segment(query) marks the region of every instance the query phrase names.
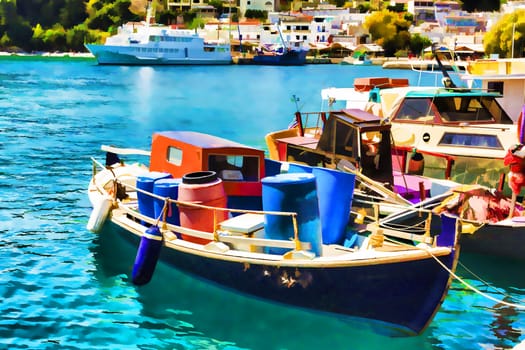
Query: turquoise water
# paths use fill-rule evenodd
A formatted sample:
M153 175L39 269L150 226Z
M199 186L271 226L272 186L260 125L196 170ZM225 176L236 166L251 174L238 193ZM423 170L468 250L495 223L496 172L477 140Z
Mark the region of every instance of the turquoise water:
M415 72L343 65L309 65L302 67L227 66L219 67L103 67L86 60L73 61L0 60L0 270L0 348L21 349L373 349L509 349L525 339L525 312L503 305L472 292L456 281L433 322L423 335L406 338L391 338L359 322L345 323L335 318L284 307L238 295L192 278L160 263L150 284L138 288L129 281L136 248L89 232L85 228L91 209L85 192L91 171L90 156L102 157L101 144L148 149L153 131L181 129L207 132L263 148L265 133L287 126L297 108L290 98L295 94L302 112L321 108L320 88L350 86L355 77L374 76L407 77L415 84L419 78ZM474 277L461 265L457 272L470 283L493 297L519 303L525 298L525 263L496 260L481 256L463 255L460 262L478 276ZM434 77L424 77L424 83L433 85Z

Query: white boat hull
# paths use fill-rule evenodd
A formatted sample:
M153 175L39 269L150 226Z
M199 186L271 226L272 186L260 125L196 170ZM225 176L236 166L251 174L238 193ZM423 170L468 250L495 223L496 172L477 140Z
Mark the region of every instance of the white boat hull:
M219 51L214 52L198 51L198 49L192 50L185 49L172 52L150 51L142 52L139 46L118 46L90 44L86 44L87 49L96 57L98 64L109 65L226 65L232 62L230 50L228 45L224 45Z

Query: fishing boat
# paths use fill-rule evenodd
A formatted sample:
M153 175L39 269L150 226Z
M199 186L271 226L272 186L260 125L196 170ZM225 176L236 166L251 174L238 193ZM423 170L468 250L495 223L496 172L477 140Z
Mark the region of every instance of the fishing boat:
M255 51L252 62L253 64L264 65L293 66L306 64L306 59L309 49L304 46L304 41L298 40L290 40L286 41L283 36L279 25L276 25L279 36L279 43L265 44L259 46Z
M420 333L428 326L447 293L459 254L457 243L457 219L445 215L439 216L428 213L429 229L431 222L439 223L439 230L430 230L422 235L412 235L401 230L379 229L374 220L352 225L348 224L355 176L351 174L331 169L317 168L311 173L284 172L283 163L265 159L264 151L211 135L187 131L168 131L153 134L150 151L102 146L106 153L106 163L93 159L93 175L88 187L88 195L93 207L87 228L102 235L120 236L138 247L131 278L136 285L148 283L159 259L185 272L235 291L287 306L331 314L339 318L347 318L370 322L379 329L396 334L411 335ZM121 160L125 157L146 157L149 166Z
M282 45L275 46L262 46L257 49L253 57L252 63L260 65L269 65L288 66L305 65L308 50L302 47L280 46Z
M152 14L152 7L148 6L146 22L137 23L128 23L118 27L118 33L107 38L104 44L84 44L90 53L94 55L98 63L102 65L218 65L231 64L232 60L229 42L219 40L207 41L193 30L181 29L165 25L151 24Z
M507 150L506 160L512 154L513 161L505 162L517 164L514 173L521 174L516 181L509 177L514 192L512 198L495 189L480 185L466 186L455 181L432 178L424 175L425 162L418 152L393 148L391 130L393 126L374 114L358 109L343 109L326 112L297 112L292 127L266 134L266 143L271 159L289 162L292 169L309 172L314 167L336 168L356 174L357 185L354 191L353 212L371 216L371 204L378 203L381 216L379 225L388 229L410 227L413 233L420 234L426 230L426 221L418 211L423 208L438 213L445 213L459 218L460 226L462 251L518 260L525 260L525 247L521 243L525 234L525 212L522 205L516 203L516 198L525 182L525 151L517 148L518 156ZM498 168L505 169L507 165L502 161Z
M494 188L502 187L506 194L510 194L510 190L502 180L508 170L502 164L508 149L519 143L518 125L499 104L500 94L496 92L458 87L452 80L447 71L443 68L442 73L445 86L437 87L408 86L398 87L382 86L378 83L388 78L368 78L370 85L365 87L362 83L368 79L362 78L354 87L341 89L335 88L323 89L320 96L331 103L337 101L346 104L346 108L355 108L355 101L360 101L358 107L375 114L391 125L392 147L396 155L404 154L404 158L415 153L424 160L424 174L433 178L449 179L464 184L479 184Z

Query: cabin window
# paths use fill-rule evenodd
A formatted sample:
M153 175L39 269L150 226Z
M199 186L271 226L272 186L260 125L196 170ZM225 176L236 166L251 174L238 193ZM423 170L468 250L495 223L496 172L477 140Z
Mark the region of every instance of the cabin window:
M494 121L493 115L497 115L500 119L500 109L492 97L457 96L455 97L439 97L434 100L434 104L439 112L442 119L448 122L461 122L484 121Z
M439 144L443 146L459 146L474 147L485 148L498 149L502 150L503 148L496 135L491 135L474 134L454 133L445 133L441 140Z
M208 159L208 169L216 172L220 178L221 178L225 181L259 181L259 158L254 156L232 155L210 155Z
M171 146L169 147L168 148L168 162L173 164L177 166L181 166L182 162L182 150L178 148Z
M504 82L500 81L495 81L491 82L488 82L487 85L488 91L493 92L497 92L503 95L504 87Z
M338 155L341 155L353 158L356 158L357 147L356 136L356 132L354 128L347 124L343 123L336 123L335 153Z
M402 120L419 121L423 122L432 121L434 118L434 112L432 106L431 99L427 98L420 98L416 99L410 98L405 98L397 112L395 116L395 121Z

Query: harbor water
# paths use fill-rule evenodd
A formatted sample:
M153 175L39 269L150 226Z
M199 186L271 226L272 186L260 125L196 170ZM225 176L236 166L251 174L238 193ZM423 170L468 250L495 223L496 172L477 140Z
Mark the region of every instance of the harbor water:
M131 273L137 247L88 231L86 226L91 210L86 191L91 174L91 155L103 160L101 144L148 149L153 131L190 130L210 133L263 149L265 133L288 126L296 109L306 112L322 109L320 89L330 87L350 87L356 77L378 77L409 78L412 84L418 84L420 74L407 70L384 70L379 66L309 65L298 67L242 66L192 67L149 67L99 66L92 60L34 60L1 58L0 63L0 342L1 349L259 349L305 350L312 349L448 349L511 349L525 339L525 312L498 302L525 303L525 263L462 254L457 272L469 284L485 294L476 293L456 279L433 322L422 335L411 337L390 337L380 328L358 321L349 321L250 298L191 277L160 263L150 283L139 288L131 283ZM433 86L436 78L426 74L420 83Z

